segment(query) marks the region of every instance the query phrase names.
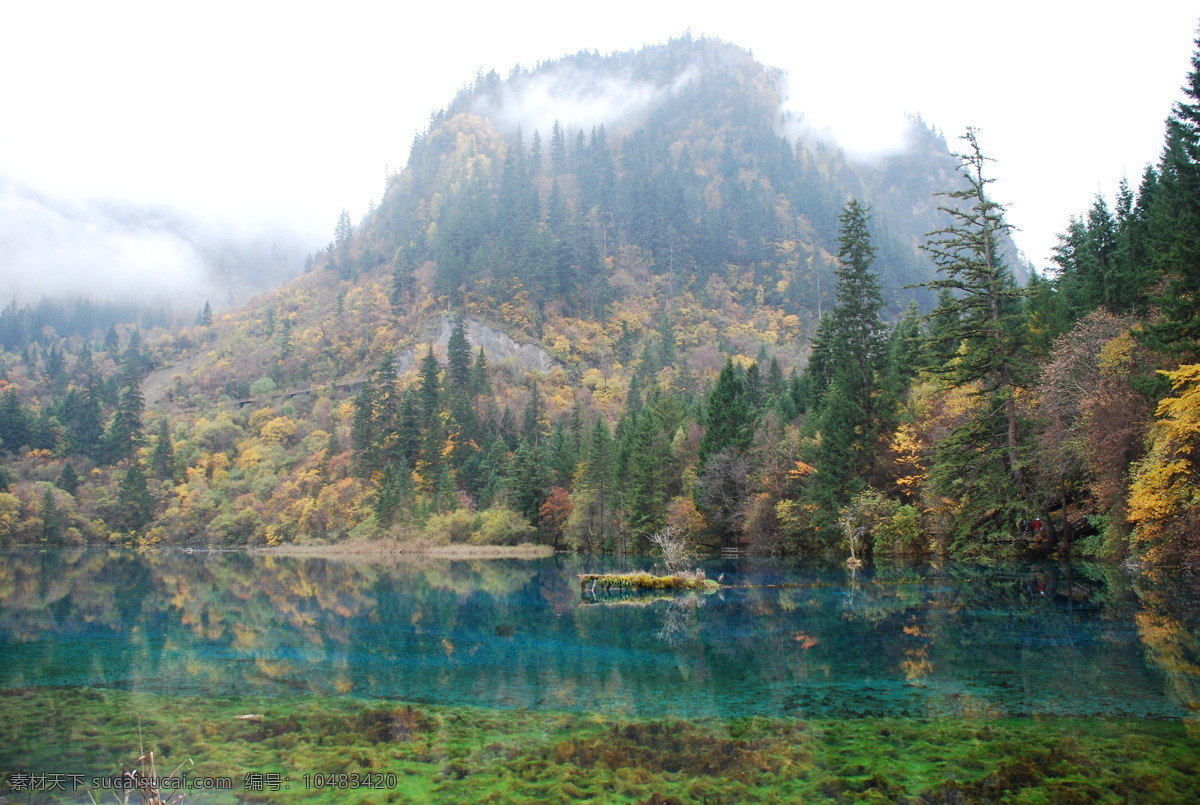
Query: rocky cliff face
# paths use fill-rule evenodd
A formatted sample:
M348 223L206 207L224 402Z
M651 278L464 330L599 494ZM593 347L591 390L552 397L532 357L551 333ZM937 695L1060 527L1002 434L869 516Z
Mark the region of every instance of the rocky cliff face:
M474 352L483 347L489 365L494 366L510 363L523 371L532 370L545 374L561 365L537 344L517 342L504 332L470 317L463 317L463 322L468 340ZM448 342L456 319L447 313L434 322L428 337L435 346L435 353L444 359ZM418 352L406 351L397 357L397 373L403 374L416 366L421 356Z

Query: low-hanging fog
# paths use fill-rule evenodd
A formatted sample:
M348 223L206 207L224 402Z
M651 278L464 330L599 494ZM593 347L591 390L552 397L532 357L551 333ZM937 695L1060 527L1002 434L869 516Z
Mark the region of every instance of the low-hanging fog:
M162 304L178 312L200 308L207 300L219 308L232 306L302 271L306 253L316 247L312 240L284 227L235 227L228 222L210 221L163 207L130 202L64 199L41 194L0 176L0 269L4 276L5 304L12 298L24 304L45 297L82 297Z

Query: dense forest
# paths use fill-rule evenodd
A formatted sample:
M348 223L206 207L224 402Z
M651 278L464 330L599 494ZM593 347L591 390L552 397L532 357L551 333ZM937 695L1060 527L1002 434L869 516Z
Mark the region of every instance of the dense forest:
M1200 565L1200 425L1200 55L1168 120L1161 160L1065 225L1052 271L1040 276L1018 258L1001 205L992 200L985 134L970 130L951 143L915 118L904 152L860 165L780 112L780 77L734 46L690 38L611 57L583 53L508 76L481 75L433 119L377 205L356 225L345 213L298 278L229 314L202 309L188 326L104 307L9 304L0 315L0 543L226 546L391 538L427 544L539 542L580 551L646 553L648 536L669 529L699 545L774 554L853 553L994 556L1049 550L1167 564ZM572 99L597 117L526 128L530 108L543 99Z

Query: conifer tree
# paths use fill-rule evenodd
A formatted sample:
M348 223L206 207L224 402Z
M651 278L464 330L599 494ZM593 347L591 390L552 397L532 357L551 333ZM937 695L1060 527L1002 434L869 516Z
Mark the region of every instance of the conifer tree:
M57 543L61 537L63 528L62 517L56 504L52 486L47 486L44 491L41 502L42 536L42 541L51 544Z
M139 461L133 460L123 476L118 489L118 498L121 508L119 523L123 530L130 532L140 532L153 518L154 501L149 491L145 474Z
M469 385L469 393L472 398L491 394L491 387L488 364L482 345L478 350L472 369Z
M464 394L468 393L471 378L472 366L472 359L470 347L462 320L458 319L453 327L447 345L447 373L446 380L447 388Z
M152 476L161 480L168 480L173 481L176 475L174 450L166 418L159 419L156 441L151 460L151 470Z
M1165 278L1162 294L1154 300L1161 310L1161 318L1146 329L1149 339L1153 345L1187 362L1200 356L1200 39L1197 39L1190 72L1184 90L1187 100L1176 103L1167 123L1167 132L1151 214L1150 237L1151 259L1157 275Z
M140 349L131 341L124 356L116 409L105 437L105 451L108 462L113 463L132 458L135 451L143 442L142 419L145 404L141 388L142 371Z
M868 209L851 198L840 217L839 252L835 306L823 322L826 341L829 385L818 403L817 429L821 436L812 459L816 472L809 487L809 499L816 504L827 526L834 516L865 483L872 460L872 450L884 413L881 403L886 354L886 334L879 314L883 304L878 280L872 268L875 251L868 228Z
M631 426L631 448L623 478L625 508L630 529L634 534L646 536L662 527L665 523L671 433L668 432L658 403L645 407Z
M744 380L737 371L731 359L727 360L718 377L717 382L707 401L705 421L705 433L699 449L699 461L703 467L711 457L725 450L732 450L739 453L749 447L753 436L754 414L750 406Z
M80 479L72 463L68 461L63 466L55 481L55 485L69 494L75 495L81 483Z
M531 441L524 440L515 452L512 459L508 484L511 490L511 500L513 509L525 516L528 521L536 527L540 519L540 511L548 493L551 479L543 450Z
M427 353L421 362L419 383L421 406L421 412L423 423L428 428L437 417L439 406L440 394L439 365L430 343Z
M925 285L942 292L944 330L930 336L934 343L961 345L956 354L938 370L955 386L975 387L987 400L980 415L940 443L932 477L943 479L943 493L964 502L964 511L996 513L1005 507L1030 499L1020 455L1020 435L1016 396L1024 366L1019 359L1021 299L1026 293L1017 286L999 251L999 239L1011 229L1003 218L1004 207L990 199L986 188L993 180L985 176L986 157L981 152L973 127L964 136L969 148L959 156L964 188L943 194L957 204L940 208L953 219L949 226L931 233L924 247L933 258L942 276ZM1001 461L1008 479L1007 488L997 488L992 463Z

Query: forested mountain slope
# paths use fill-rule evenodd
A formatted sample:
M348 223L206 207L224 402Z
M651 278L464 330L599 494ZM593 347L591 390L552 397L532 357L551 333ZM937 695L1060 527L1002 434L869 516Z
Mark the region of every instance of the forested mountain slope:
M971 174L974 137L954 156L940 135L914 119L906 150L858 164L782 112L783 77L723 41L684 38L631 53L576 55L501 77L482 74L431 121L376 207L357 225L344 214L303 275L239 310L170 331L115 327L89 334L20 327L22 310L5 309L0 411L7 491L0 492L0 534L12 543L114 542L232 544L391 536L437 542L534 540L586 550L646 550L645 535L670 527L696 541L784 553L833 549L909 552L940 546L967 552L1003 551L1023 518L1100 531L1104 551L1126 550L1128 529L1105 520L1124 501L1136 449L1125 446L1120 468L1100 471L1078 455L1050 457L1042 447L1054 421L1035 387L1058 354L1056 340L1096 307L1154 317L1155 270L1141 266L1105 298L1084 269L1065 264L1060 282L1026 278L984 177ZM1133 440L1153 415L1154 384L1150 379L1126 403ZM1147 351L1125 323L1111 332ZM1159 173L1137 200L1150 205ZM1069 237L1087 241L1091 218Z

